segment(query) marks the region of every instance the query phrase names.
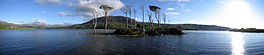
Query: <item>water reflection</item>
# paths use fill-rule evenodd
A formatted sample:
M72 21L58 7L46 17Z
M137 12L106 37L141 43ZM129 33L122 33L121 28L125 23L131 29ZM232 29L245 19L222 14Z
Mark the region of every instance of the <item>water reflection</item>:
M244 55L245 50L244 49L244 43L243 34L238 32L234 32L233 34L232 32L232 43L231 41L232 47L232 55Z

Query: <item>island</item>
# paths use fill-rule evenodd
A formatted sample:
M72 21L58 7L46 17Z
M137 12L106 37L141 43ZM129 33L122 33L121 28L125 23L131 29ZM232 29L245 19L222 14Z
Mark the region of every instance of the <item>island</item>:
M243 28L239 29L233 29L229 31L241 32L245 32L256 33L264 33L264 29L260 29L252 28Z

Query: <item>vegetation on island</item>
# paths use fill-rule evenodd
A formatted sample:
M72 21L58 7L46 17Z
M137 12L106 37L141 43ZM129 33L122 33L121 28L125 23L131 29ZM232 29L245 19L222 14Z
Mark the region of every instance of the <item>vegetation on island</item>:
M179 28L183 30L229 30L231 29L227 27L223 27L214 25L209 25L193 24L173 24L167 23L165 24L161 24L161 28ZM102 17L98 17L100 18L93 19L87 22L81 24L77 24L67 27L64 28L73 29L93 29L94 25L93 21L94 22L96 20L97 20L97 24L98 22L96 29L104 29L104 19L106 18ZM108 23L109 23L108 27L109 29L113 29L126 28L126 22L127 24L126 20L128 19L129 21L130 19L134 21L135 21L135 20L128 17L120 16L109 16ZM134 27L141 28L141 30L144 26L144 29L149 29L150 27L150 23L148 22L144 22L145 23L143 26L143 22L140 22L136 21L137 23L137 25L135 26L134 25L132 26L131 25L128 27ZM153 23L154 27L155 26L159 25L157 23ZM130 23L130 21L127 22ZM134 23L133 21L132 23Z
M260 29L252 28L245 28L247 29L242 28L240 29L233 29L229 31L242 32L246 32L259 33L264 33L264 29Z
M126 25L119 25L120 23L111 22L110 26L112 26L112 28L116 28L116 32L115 30L114 34L129 35L145 34L150 35L156 35L173 34L183 34L183 33L180 28L161 28L161 24L160 23L161 19L160 15L161 11L160 10L161 8L157 6L149 6L150 11L153 11L155 14L156 21L158 22L158 27L154 27L153 19L151 17L151 12L148 13L149 17L149 22L151 23L147 26L150 26L147 28L143 27L146 25L143 20L143 23L138 23L136 17L136 9L131 8L133 7L131 6L125 6L121 11L126 14ZM107 33L108 25L109 20L108 22L108 20L110 16L107 15L109 15L109 11L110 11L115 8L106 5L101 5L100 8L101 9L104 11L104 16L103 21L104 19L104 25L105 33ZM98 23L98 19L96 18L97 13L93 13L94 18L93 23L88 24L90 25L93 24L94 33L96 33L97 25L97 24L101 24L103 23ZM131 16L134 11L134 21ZM73 27L79 26L81 25L74 25ZM144 14L144 7L142 7L143 12ZM165 19L166 17L162 18L165 20L167 19ZM173 32L168 32L172 30L173 30ZM145 13L144 15L143 13L143 18L144 18ZM127 17L128 15L129 13L129 18ZM166 16L165 14L162 16ZM128 20L130 20L130 24L129 22ZM125 28L122 27L126 26L125 27ZM121 27L116 27L119 26ZM131 11L133 10L133 12ZM72 28L71 26L70 28ZM164 23L165 25L165 22Z

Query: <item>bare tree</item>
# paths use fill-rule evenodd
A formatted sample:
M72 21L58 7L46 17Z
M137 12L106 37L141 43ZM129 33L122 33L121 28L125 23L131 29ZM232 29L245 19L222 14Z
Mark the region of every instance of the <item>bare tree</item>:
M122 11L122 12L126 14L126 19L127 17L126 22L126 28L128 28L128 17L127 19L128 15L128 6L126 6L120 10Z
M136 9L133 9L134 14L134 18L135 22L134 20L135 28L136 28L137 23L136 12L137 12Z
M162 13L164 24L166 24L166 18L167 18L165 13Z
M151 15L152 17L152 13L150 12L146 12L149 14L147 14L149 17L149 26L152 30L153 28L153 21Z
M107 5L102 5L101 4L100 9L103 9L104 10L105 18L105 33L107 33L107 29L108 19L109 18L108 15L109 11L113 9L114 8Z
M144 4L143 3L141 9L142 7L142 19L143 17L142 21L143 21L142 29L144 29L145 22L144 21L144 14L145 16L144 12L145 12L144 8Z
M160 28L160 17L159 19L160 14L159 16L160 10L162 8L160 8L156 6L149 6L150 10L154 12L155 14L156 19L158 23L158 28Z
M132 23L132 15L131 17L132 13L132 6L127 6L129 15L130 21L131 28L133 24Z
M94 20L93 21L94 27L93 27L94 29L94 33L96 33L97 21L98 14L97 16L98 13L94 12L93 12L92 17L93 15Z
M168 20L168 21L170 25L170 20Z

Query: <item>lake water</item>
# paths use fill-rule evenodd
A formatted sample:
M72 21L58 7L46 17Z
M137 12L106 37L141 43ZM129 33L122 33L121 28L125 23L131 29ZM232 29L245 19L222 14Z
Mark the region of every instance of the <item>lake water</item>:
M189 31L187 30L183 31L187 34L181 35L172 35L152 36L130 37L123 37L112 35L78 35L78 33L92 33L94 30L72 29L39 29L34 30L0 30L0 55L114 55L129 55L127 54L134 55L174 55L264 55L264 33L242 33L238 32L220 31ZM101 31L103 30L98 30Z

